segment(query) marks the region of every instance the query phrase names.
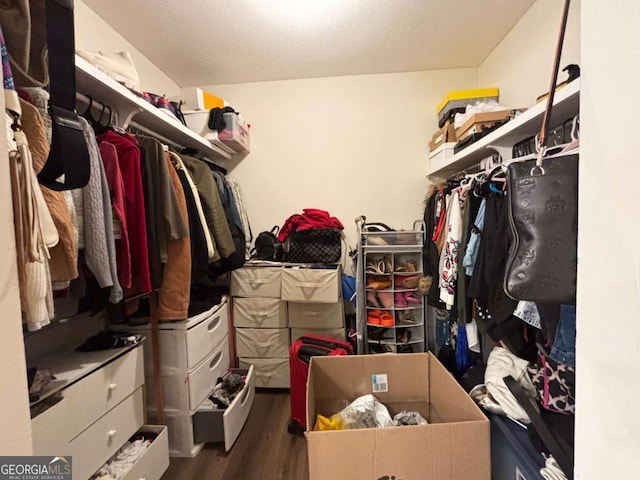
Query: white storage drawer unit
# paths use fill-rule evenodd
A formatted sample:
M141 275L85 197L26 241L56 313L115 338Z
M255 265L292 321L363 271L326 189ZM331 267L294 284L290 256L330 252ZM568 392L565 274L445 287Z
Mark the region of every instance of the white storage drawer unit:
M192 370L180 369L161 369L161 374L163 385L163 394L164 408L189 411L194 411L208 395L215 385L217 379L227 371L230 365L229 349L226 341L222 341L203 361ZM155 405L155 390L153 386L152 377L148 377L146 383L147 405Z
M246 357L273 358L281 358L288 357L289 341L289 329L256 329L238 328L236 331L236 355Z
M254 370L252 366L247 370L234 369L234 373L246 375L245 386L237 395L227 409L222 410L208 406L201 407L193 416L194 439L195 443L204 442L225 442L225 452L230 450L241 431L251 410L255 395L255 379Z
M284 268L282 271L282 299L291 302L318 303L337 303L340 299L340 294L341 278L339 269L318 269L296 268Z
M144 423L143 392L140 388L70 442L73 461L73 478L84 479L88 478L122 446Z
M287 303L278 299L270 298L244 298L238 297L233 299L233 319L235 327L256 328L287 328Z
M211 309L196 316L190 318L185 321L160 323L158 327L158 332L160 356L160 366L164 369L193 369L196 365L200 364L205 357L209 356L215 347L228 338L228 305L225 297L222 302ZM145 349L145 364L148 372L153 365L151 345ZM131 327L130 330L149 336L151 331L149 324L138 327Z
M97 364L97 369L75 381L55 395L59 398L58 402L32 419L33 455L57 456L73 456L73 480L85 480L95 473L102 465L118 451L127 440L144 425L144 396L143 347L139 345L102 364ZM84 361L89 364L109 355L109 351L74 353L67 363L71 365ZM69 377L70 373L63 362L52 371L62 377ZM165 465L169 462L165 450ZM163 464L157 460L158 467ZM147 476L149 480L155 477Z
M239 360L239 367L246 370L252 366L254 367L255 385L258 388L290 388L289 358L245 358L241 357Z
M342 300L335 303L304 303L288 302L289 327L295 328L320 329L342 328L344 325L344 314Z
M282 269L278 267L273 268L269 267L264 268L258 267L245 267L231 271L231 277L230 292L233 297L250 297L281 298L281 287Z

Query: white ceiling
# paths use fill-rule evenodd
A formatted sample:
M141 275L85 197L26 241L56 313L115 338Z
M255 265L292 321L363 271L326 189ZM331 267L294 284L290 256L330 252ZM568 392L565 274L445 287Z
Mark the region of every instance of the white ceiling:
M196 86L317 77L442 69L478 66L536 0L172 0L84 0L88 5L180 86Z

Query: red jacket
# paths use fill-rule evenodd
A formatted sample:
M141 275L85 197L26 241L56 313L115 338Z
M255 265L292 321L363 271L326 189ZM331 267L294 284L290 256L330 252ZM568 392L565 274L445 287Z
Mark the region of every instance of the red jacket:
M293 231L302 231L317 228L336 228L343 230L344 228L340 220L335 217L331 217L327 211L316 209L303 209L303 214L295 214L289 217L285 222L278 235L278 241L283 242Z

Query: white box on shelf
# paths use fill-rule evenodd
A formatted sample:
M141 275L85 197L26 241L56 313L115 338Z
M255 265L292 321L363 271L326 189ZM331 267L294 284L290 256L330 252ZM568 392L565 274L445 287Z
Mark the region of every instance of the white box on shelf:
M454 148L457 142L448 142L441 145L429 154L430 162L430 169L438 168L443 165L446 165L446 161L454 155Z

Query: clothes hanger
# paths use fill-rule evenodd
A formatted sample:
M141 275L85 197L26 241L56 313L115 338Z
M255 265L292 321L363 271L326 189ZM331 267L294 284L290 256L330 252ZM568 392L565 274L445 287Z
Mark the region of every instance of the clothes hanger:
M571 130L571 141L564 147L560 153L564 154L574 150L580 146L579 137L579 115L576 115L573 119Z

